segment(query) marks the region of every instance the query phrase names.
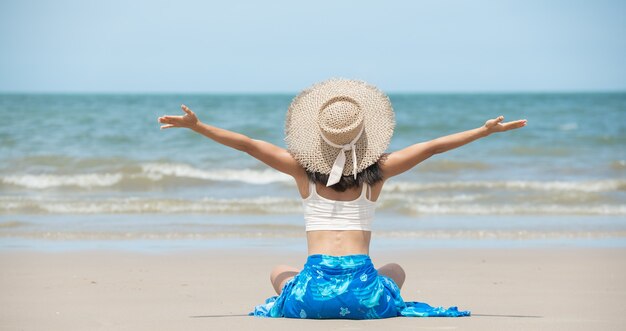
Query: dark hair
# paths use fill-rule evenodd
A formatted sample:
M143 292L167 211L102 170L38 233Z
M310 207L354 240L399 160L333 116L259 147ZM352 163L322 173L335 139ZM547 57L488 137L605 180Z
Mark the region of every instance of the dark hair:
M336 191L343 192L350 188L359 187L364 183L366 183L371 186L378 182L382 181L383 179L382 173L378 164L379 160L357 174L356 180L352 174L342 176L339 182L330 187ZM318 172L311 172L307 171L307 175L310 181L317 182L327 185L326 184L330 175L326 174L322 174Z

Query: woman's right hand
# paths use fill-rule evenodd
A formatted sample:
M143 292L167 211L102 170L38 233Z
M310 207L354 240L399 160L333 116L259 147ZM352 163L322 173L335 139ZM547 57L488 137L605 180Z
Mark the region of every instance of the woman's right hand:
M160 127L161 129L176 128L176 127L191 128L195 127L199 122L194 112L192 112L186 105L181 105L181 108L186 114L182 116L172 116L166 115L158 118L158 122L165 124Z

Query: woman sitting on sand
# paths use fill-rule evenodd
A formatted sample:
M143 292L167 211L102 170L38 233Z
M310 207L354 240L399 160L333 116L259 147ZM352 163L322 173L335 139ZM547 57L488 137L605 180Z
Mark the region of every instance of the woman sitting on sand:
M403 316L467 316L469 311L459 311L454 307L446 309L416 302L405 302L399 292L405 280L405 272L399 264L391 263L375 269L369 257L371 230L376 202L386 181L408 170L432 156L456 148L493 133L519 128L526 124L525 120L503 123L503 116L489 120L481 127L413 145L401 150L385 154L394 129L394 114L388 97L378 89L364 82L342 79L332 79L317 84L299 94L290 105L286 121L286 149L236 133L202 123L190 109L183 105L184 116L165 116L158 118L162 129L180 127L189 128L219 143L247 153L273 168L294 178L303 202L308 250L308 257L303 269L282 265L275 267L269 276L277 295L268 299L251 313L258 316L301 318L339 318L364 319Z

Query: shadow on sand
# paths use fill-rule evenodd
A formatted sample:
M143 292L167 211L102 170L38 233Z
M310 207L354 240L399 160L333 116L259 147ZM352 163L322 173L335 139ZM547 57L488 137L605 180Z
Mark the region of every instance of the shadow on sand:
M471 317L495 317L518 318L543 318L543 316L525 315L515 315L493 314L471 314L470 318ZM247 314L221 314L219 315L206 315L190 316L190 318L210 318L229 317L233 317L250 316Z
M190 318L208 318L225 317L235 317L246 316L250 316L247 314L223 314L219 315L206 315L190 316Z
M478 317L499 317L518 318L543 318L543 316L525 315L514 315L494 314L476 314L472 313L471 316Z

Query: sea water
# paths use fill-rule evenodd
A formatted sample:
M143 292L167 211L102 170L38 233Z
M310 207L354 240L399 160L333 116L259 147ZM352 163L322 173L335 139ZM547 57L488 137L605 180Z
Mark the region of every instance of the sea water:
M203 122L283 146L285 113L294 95L140 95L0 94L0 241L7 245L21 239L31 242L104 241L201 241L303 238L304 225L301 214L301 202L293 180L243 153L228 148L186 129L159 130L158 116L181 113L180 104L187 104ZM569 238L605 238L626 244L626 93L539 93L527 94L390 94L396 117L396 128L388 151L392 152L420 142L483 125L486 120L503 114L507 120L528 119L528 125L520 130L498 133L452 151L435 156L403 174L388 181L379 200L374 230L378 238L406 238L413 241L442 240L545 240Z

